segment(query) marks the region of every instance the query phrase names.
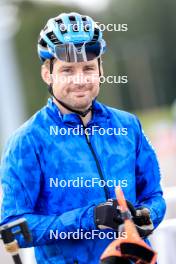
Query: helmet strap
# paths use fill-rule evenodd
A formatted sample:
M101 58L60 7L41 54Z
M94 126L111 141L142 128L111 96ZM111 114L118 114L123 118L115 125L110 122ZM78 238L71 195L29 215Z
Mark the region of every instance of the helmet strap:
M98 65L99 73L99 77L103 76L102 75L101 68L101 61L102 63L100 56L98 59Z

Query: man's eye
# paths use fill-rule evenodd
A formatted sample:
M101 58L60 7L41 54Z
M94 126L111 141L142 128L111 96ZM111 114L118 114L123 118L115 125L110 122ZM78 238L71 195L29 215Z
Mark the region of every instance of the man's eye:
M73 72L72 71L72 70L68 68L69 69L63 69L62 72L69 73Z
M89 67L85 68L85 71L90 71L95 70L94 67Z

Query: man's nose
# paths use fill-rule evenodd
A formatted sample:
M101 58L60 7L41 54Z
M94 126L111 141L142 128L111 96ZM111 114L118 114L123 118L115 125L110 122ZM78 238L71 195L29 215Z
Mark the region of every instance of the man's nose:
M87 77L84 73L84 72L80 70L81 71L77 71L74 75L72 80L74 84L86 84L88 82L88 78Z

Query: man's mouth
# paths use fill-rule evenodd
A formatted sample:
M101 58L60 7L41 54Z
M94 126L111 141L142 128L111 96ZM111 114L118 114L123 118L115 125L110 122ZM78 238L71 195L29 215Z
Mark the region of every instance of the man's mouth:
M73 91L73 95L74 94L79 97L82 97L86 95L84 94L87 94L89 90L88 89L86 90L77 90Z

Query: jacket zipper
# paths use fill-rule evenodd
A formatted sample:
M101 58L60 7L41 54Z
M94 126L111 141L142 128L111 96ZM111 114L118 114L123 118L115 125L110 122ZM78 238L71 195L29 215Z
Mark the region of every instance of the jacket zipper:
M101 179L101 180L105 181L100 165L98 159L94 150L90 142L89 135L85 133L84 133L86 138L86 141L93 156L94 160L95 160L98 172ZM109 197L109 193L107 185L106 186L105 184L104 189L106 199L107 201ZM84 128L84 132L85 130L85 128L87 127L83 126Z

